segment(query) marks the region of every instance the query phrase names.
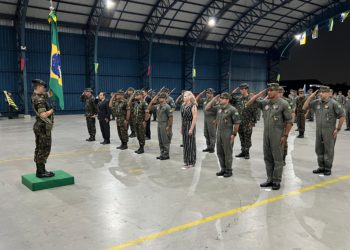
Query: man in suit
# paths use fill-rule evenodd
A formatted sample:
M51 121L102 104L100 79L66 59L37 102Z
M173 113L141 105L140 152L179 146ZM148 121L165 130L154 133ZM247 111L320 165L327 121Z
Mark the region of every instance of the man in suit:
M100 92L98 98L99 96L98 111L98 118L102 135L104 140L104 141L100 143L104 145L106 144L110 144L110 126L109 121L110 123L110 118L111 112L109 106L109 100L107 100L104 92Z

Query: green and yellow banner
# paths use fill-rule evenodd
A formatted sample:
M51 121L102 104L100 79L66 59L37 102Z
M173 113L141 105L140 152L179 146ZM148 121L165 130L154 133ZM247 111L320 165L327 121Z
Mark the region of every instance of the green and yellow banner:
M50 72L50 78L49 83L50 89L53 95L53 99L58 102L61 109L63 110L64 108L63 86L62 82L61 61L59 44L58 37L57 20L56 13L53 9L49 14L48 21L51 25L51 49Z

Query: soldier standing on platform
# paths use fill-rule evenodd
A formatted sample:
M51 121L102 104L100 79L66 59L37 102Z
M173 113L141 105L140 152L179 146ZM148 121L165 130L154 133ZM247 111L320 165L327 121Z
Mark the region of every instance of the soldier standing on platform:
M218 110L216 119L217 125L217 155L219 159L221 171L215 174L218 176L222 176L227 178L232 176L232 170L233 150L234 140L237 135L239 129L240 123L240 118L239 113L229 102L231 95L227 92L223 92L220 97L220 105L216 106ZM217 100L219 96L215 96L206 106L207 110L211 109L214 104Z
M249 85L246 83L244 83L239 86L240 87L235 89L232 93L233 94L239 89L241 94L239 97L232 95L231 104L239 111L241 123L238 131L241 143L241 153L235 156L238 157L243 157L249 160L250 156L249 150L252 145L251 140L253 129L257 120L257 112L258 108L256 104L250 105L248 108L246 105L252 96L249 92Z
M207 109L206 108L208 104L214 97L214 93L215 93L214 89L210 88L207 88L209 89L202 91L198 96L197 94L196 100L198 104L203 104L204 116L204 135L206 139L206 143L207 147L201 151L206 152L213 153L215 152L216 134L216 124L217 108L218 102L214 103L211 108ZM201 99L201 98L205 92L206 94L206 98Z
M145 133L147 121L149 118L148 106L146 102L143 100L142 91L138 90L134 92L134 95L135 101L133 110L136 128L136 132L137 138L139 142L139 149L135 151L135 153L140 154L144 153L145 139ZM131 106L132 96L129 100L128 104L129 108L128 112L131 112ZM127 115L130 117L130 114Z
M86 88L82 94L80 98L80 99L84 104L85 102L85 112L86 122L88 130L90 137L85 141L95 141L96 129L96 118L98 111L94 95L93 97L93 92L91 88Z
M109 106L111 108L112 112L116 118L117 129L119 138L120 138L121 144L121 145L117 147L117 149L124 150L128 148L127 144L128 142L128 124L129 118L127 115L128 106L127 102L124 97L124 93L123 91L122 91L115 92L110 101Z
M339 103L330 97L330 88L326 86L321 86L319 90L320 94L320 99L313 100L315 96L318 91L314 92L313 94L308 97L304 104L303 109L306 110L309 108L313 109L316 116L316 138L315 149L317 156L318 164L319 168L313 171L314 174L320 174L322 173L327 176L331 175L332 165L333 165L334 153L335 144L337 136L345 120L344 115L344 111ZM339 119L338 125L336 126L337 119Z
M46 170L45 165L50 154L52 141L52 137L51 132L53 127L54 119L54 112L53 108L49 105L48 100L48 94L44 91L47 86L45 82L39 79L32 80L34 91L31 99L32 101L33 109L36 115L36 121L34 125L33 129L35 136L35 142L36 146L34 156L34 160L36 164L36 175L38 178L49 177L53 177L55 174Z
M173 111L170 106L166 103L167 97L166 93L159 93L161 94L155 96L150 103L148 107L149 112L152 110L153 106L157 101L157 97L159 101L159 104L157 108L158 129L157 127L158 133L158 138L160 150L160 156L156 159L162 160L166 160L170 159L169 155L171 139L172 139L172 133L173 115Z
M262 187L272 187L273 190L279 190L282 179L283 168L284 164L283 159L283 148L286 143L292 124L292 119L289 105L286 101L279 97L279 83L270 83L268 90L268 98L258 101L256 100L265 94L266 90L260 92L251 98L247 105L248 106L257 101L258 105L263 111L264 124L263 145L264 159L266 167L267 181L259 185Z

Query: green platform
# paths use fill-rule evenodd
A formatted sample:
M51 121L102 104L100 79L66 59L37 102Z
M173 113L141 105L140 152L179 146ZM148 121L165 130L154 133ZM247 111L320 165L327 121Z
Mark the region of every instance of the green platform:
M71 175L61 170L56 170L58 171L52 171L56 174L55 175L54 177L46 178L37 178L35 174L36 173L32 174L23 175L22 178L22 184L23 184L30 189L30 190L35 191L46 189L74 184L74 177Z

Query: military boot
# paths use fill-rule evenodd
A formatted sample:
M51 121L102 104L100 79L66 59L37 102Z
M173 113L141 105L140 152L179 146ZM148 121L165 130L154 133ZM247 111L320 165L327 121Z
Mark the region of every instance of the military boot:
M250 156L249 149L245 151L244 159L245 158L246 159L250 159Z
M235 157L240 158L241 158L245 157L245 153L242 151L241 153L235 156Z
M137 136L136 135L135 132L132 132L129 136L129 138L133 138Z
M297 138L304 138L304 132L299 132L299 136L298 134Z
M123 143L120 147L120 150L124 150L128 149L127 143Z
M51 177L55 176L56 175L52 172L48 171L46 171L45 166L45 164L39 163L36 164L37 169L36 173L36 177L40 178Z
M135 151L135 153L140 154L144 153L144 146L142 146L140 145L139 149Z

